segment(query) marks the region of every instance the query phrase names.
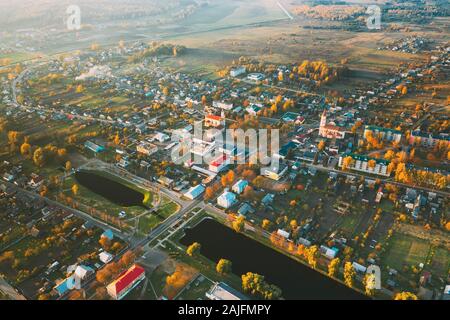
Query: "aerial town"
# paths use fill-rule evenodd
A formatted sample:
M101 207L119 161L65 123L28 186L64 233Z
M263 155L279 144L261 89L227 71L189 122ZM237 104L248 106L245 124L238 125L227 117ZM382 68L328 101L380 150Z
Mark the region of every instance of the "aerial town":
M0 58L0 300L450 300L450 9L447 1L372 1L354 2L306 1L168 0L163 4L154 0L120 1L109 6L107 0L74 1L81 9L81 28L66 29L66 1L55 1L48 9L55 16L45 23L37 6L24 9L20 0L13 11L8 1L0 0L0 27ZM374 3L381 7L381 28L368 28L366 7Z

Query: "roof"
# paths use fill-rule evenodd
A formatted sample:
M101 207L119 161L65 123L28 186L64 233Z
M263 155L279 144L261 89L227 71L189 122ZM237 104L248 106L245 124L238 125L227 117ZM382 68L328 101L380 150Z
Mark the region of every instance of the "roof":
M126 271L120 277L110 284L110 286L114 286L114 288L117 295L140 277L146 271L140 266L135 264Z
M226 191L218 198L226 200L228 202L232 202L236 200L236 195L234 193L227 191Z
M403 133L399 130L398 130L382 127L371 125L367 125L366 127L365 125L365 130L375 131L386 132L390 132L399 134Z
M372 160L374 160L377 164L381 163L382 164L387 165L391 162L390 161L382 159L371 157L365 155L361 155L350 153L344 153L342 157L344 158L348 156L352 157L355 160L359 160L365 162Z
M104 237L105 237L111 240L114 238L114 234L113 234L112 230L108 229L104 231L101 236Z
M242 179L238 181L233 185L233 189L238 188L245 188L248 184L249 183L245 180Z
M190 195L195 198L199 195L204 192L205 188L201 185L196 185L198 186L191 187L185 194L185 196Z
M103 263L107 263L112 260L113 256L113 255L107 252L104 251L99 254L99 258Z
M80 278L82 279L85 278L88 273L93 272L95 270L90 267L85 265L78 265L75 270L75 274Z
M222 117L221 116L213 115L206 115L206 117L204 118L217 121L221 121L222 119Z
M227 159L228 158L227 155L223 155L217 159L210 164L210 165L214 167L218 167L222 165Z
M210 299L219 300L248 300L248 298L244 295L238 291L232 288L226 284L222 282L220 283L216 283L210 290L207 294Z
M434 139L450 141L450 136L448 135L440 134L436 134L424 132L418 130L411 132L411 136L414 137L432 138Z

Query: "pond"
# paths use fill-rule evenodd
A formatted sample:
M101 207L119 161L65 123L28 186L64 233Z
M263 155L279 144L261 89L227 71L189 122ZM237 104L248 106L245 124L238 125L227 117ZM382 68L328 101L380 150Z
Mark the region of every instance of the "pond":
M75 173L75 178L79 184L93 192L105 198L115 204L124 207L143 206L144 194L111 179L104 177L93 172L83 171L79 171Z
M215 262L222 258L232 261L233 273L239 276L248 272L253 272L263 275L268 282L276 285L282 289L283 297L287 299L368 299L366 296L302 264L287 256L252 239L240 234L212 219L205 219L193 228L185 230L186 234L180 241L183 245L188 246L194 242L201 243L201 254Z

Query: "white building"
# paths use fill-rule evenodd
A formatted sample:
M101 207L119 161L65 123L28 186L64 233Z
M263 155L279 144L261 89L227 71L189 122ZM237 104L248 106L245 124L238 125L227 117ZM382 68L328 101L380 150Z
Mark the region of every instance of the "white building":
M263 74L259 73L252 73L247 76L248 81L249 80L254 81L261 81L265 79L265 76Z
M283 164L280 163L276 166L261 168L261 175L265 176L273 180L277 181L281 179L287 172L289 167Z
M169 140L170 138L167 134L159 132L158 132L154 135L153 139L159 141L161 143L163 143Z
M140 153L149 156L157 152L158 151L158 147L156 145L146 142L141 142L141 143L137 145L136 150Z
M237 194L241 194L245 189L248 185L248 182L245 180L243 180L241 179L233 185L232 190L234 192Z
M222 195L217 198L217 204L223 208L227 209L234 205L236 202L236 196L234 193L227 191L225 191Z
M344 164L344 159L348 157L352 157L352 161L348 167L348 169L357 171L386 177L390 176L390 172L388 170L389 161L383 159L371 158L366 156L353 154L343 154L339 159L339 167L342 168Z
M224 170L230 163L230 159L226 154L222 155L218 158L210 163L208 168L211 172L218 173Z
M197 185L189 189L184 195L187 198L191 200L193 200L199 197L205 191L205 187L201 185Z

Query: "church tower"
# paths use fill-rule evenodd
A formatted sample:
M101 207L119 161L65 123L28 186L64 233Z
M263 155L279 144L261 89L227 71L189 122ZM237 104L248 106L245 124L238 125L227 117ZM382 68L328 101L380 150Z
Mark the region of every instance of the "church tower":
M326 126L327 122L327 113L326 109L325 109L322 114L320 123L320 127L322 128Z

